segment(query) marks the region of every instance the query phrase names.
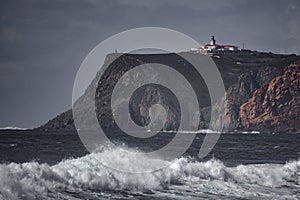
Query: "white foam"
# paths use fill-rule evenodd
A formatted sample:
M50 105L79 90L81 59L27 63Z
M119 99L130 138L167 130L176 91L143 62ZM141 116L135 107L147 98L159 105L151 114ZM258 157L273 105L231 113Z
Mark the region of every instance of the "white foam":
M9 126L1 128L0 129L1 130L28 130L28 128L24 128Z
M188 188L202 192L205 190L219 194L226 193L230 194L230 192L241 196L246 195L252 195L254 194L241 186L245 185L258 185L271 188L276 187L294 185L300 186L300 161L289 162L284 165L267 164L259 165L242 165L235 167L227 167L220 161L214 159L204 162L194 162L187 158L181 158L169 163L169 167L154 173L136 174L128 173L124 173L105 167L99 163L99 159L106 160L111 165L122 165L126 168L135 168L147 170L155 169L157 162L168 162L159 159L155 160L145 157L141 157L138 152L130 149L115 147L99 152L90 154L81 158L64 160L53 166L31 162L19 164L13 163L0 165L0 199L20 199L18 198L33 199L46 195L48 198L50 194L68 191L79 193L86 191L90 191L99 192L107 190L111 191L129 191L136 192L148 190L155 191L161 191L166 188L179 190L184 188ZM132 165L132 160L139 160L138 164Z
M199 129L201 130L193 131L179 130L175 132L181 133L192 134L196 134L200 133L204 134L208 134L221 133L221 132L216 131L209 129ZM162 131L165 132L169 132L173 133L175 131Z
M243 131L242 134L260 134L260 132L258 131Z

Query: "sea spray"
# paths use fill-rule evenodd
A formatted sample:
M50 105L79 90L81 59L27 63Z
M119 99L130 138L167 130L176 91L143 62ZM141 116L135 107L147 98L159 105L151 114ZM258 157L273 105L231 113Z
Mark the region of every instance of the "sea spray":
M63 195L71 193L82 194L91 191L98 193L105 191L128 191L132 192L159 191L170 189L173 187L193 187L197 184L197 189L203 190L210 188L211 192L227 192L233 188L243 191L243 185L250 185L267 187L296 186L300 186L300 160L289 162L283 165L275 164L247 165L241 165L234 167L226 167L221 161L214 159L204 162L198 162L186 157L179 158L170 163L169 167L163 169L152 173L126 173L106 167L99 161L106 159L110 166L117 165L122 165L133 168L153 169L158 162L169 162L157 159L153 163L153 158L141 157L139 153L135 150L123 147L113 147L101 151L95 152L80 158L64 160L55 165L51 166L47 164L40 164L36 162L0 164L0 199L31 199L44 197L49 199L54 194L59 194ZM132 160L140 160L139 165L131 166ZM241 195L246 194L244 191Z

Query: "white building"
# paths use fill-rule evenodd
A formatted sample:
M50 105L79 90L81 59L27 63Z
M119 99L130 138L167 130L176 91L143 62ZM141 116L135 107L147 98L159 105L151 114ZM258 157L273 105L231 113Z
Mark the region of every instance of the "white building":
M203 46L204 47L197 48L193 48L192 47L191 52L198 53L208 53L218 51L237 51L238 49L238 47L234 45L223 45L217 44L214 36L211 36L210 43Z

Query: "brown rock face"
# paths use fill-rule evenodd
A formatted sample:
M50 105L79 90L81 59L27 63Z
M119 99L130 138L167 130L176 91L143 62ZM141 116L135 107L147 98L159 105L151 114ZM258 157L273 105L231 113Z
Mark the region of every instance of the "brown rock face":
M100 71L82 96L78 100L75 105L88 105L81 110L69 110L59 115L45 124L37 128L37 130L46 131L75 131L73 116L73 112L79 112L82 116L87 128L91 127L93 123L89 123L94 119L89 119L88 113L95 112L95 106L98 121L103 129L113 129L117 127L110 111L111 93L116 83L125 72L134 67L146 63L160 63L166 65L171 66L184 76L194 87L194 91L198 91L197 97L200 107L200 129L209 128L210 121L215 122L211 117L211 111L214 113L225 110L225 117L221 119L225 123L224 131L246 131L255 130L263 132L300 132L299 105L300 105L299 94L299 65L291 65L285 69L290 63L296 63L300 61L300 56L292 55L284 55L251 51L228 52L222 52L212 57L218 67L224 82L226 93L221 99L223 101L217 101L212 111L211 104L206 85L200 76L198 76L188 62L179 57L174 54L127 54L120 57L112 63L102 75ZM130 106L130 113L131 117L136 124L143 126L149 124L150 117L149 112L150 106L160 102L163 106L168 111L164 130L176 130L179 125L180 114L180 109L175 97L165 89L161 87L157 87L151 86L143 87L134 94ZM119 55L110 53L106 58L104 66L108 66L108 63ZM96 94L93 93L92 86L97 86ZM188 97L189 91L183 90ZM196 58L200 55L192 54ZM95 102L90 101L95 98ZM143 77L142 73L138 75Z
M240 107L251 98L254 92L258 89L269 83L273 78L282 73L283 68L277 68L268 66L262 68L250 71L240 75L237 82L228 88L226 92L225 109L225 120L224 118L225 129L227 130L244 129L240 125L239 119L240 117Z
M239 121L243 129L280 132L295 132L300 130L300 62L298 65L294 64L287 67L282 74L272 79L269 83L263 87L255 91L250 99L240 107L239 114Z

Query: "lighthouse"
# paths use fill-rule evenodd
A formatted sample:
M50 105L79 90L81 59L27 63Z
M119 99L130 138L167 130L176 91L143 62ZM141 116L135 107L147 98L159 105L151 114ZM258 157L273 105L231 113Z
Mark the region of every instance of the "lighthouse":
M210 43L203 46L199 48L192 48L191 50L192 52L205 53L211 53L219 51L235 51L239 50L237 46L233 45L229 45L217 44L214 36L211 36L210 39Z
M214 36L211 36L210 43L210 45L215 45L216 44L216 40L215 40Z

